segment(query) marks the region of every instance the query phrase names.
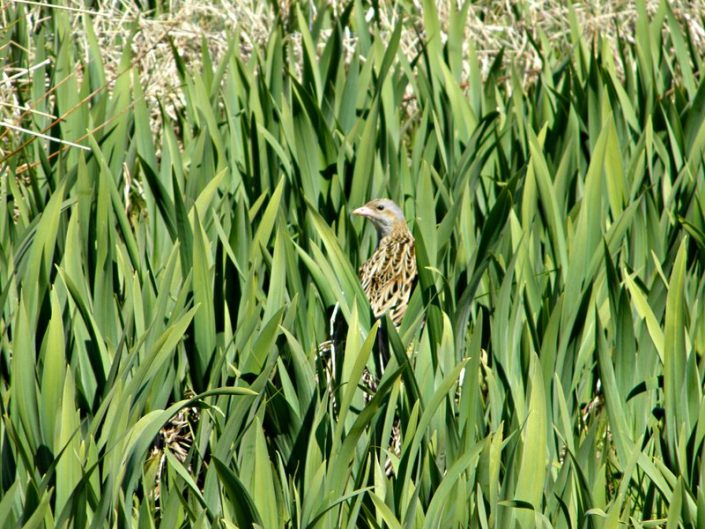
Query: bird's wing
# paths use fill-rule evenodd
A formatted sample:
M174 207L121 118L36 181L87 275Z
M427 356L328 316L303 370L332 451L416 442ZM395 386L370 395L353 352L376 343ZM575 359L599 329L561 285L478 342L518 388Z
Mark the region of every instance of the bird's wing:
M395 325L399 325L406 310L411 291L416 274L416 267L414 241L410 234L386 236L372 256L360 269L361 283L376 317L382 316L385 312L390 311L390 315Z

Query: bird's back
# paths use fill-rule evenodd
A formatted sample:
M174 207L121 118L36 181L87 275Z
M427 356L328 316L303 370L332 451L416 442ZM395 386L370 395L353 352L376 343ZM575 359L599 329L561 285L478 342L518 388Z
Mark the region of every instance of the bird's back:
M414 239L405 224L380 240L378 247L370 259L361 266L359 272L363 289L370 303L375 317L380 317L386 312L390 311L390 316L395 325L399 325L407 309L412 287L417 273L414 243Z

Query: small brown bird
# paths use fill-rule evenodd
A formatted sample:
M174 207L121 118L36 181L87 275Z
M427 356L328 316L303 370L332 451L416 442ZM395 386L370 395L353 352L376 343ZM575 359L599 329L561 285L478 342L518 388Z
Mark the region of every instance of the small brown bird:
M370 220L377 230L378 240L377 247L371 258L360 267L359 273L363 289L370 303L375 317L381 317L387 310L396 327L400 324L406 310L417 271L415 255L414 239L408 228L402 211L395 203L388 199L374 199L363 206L354 210L353 214L362 216Z
M363 206L354 210L353 214L362 216L370 220L377 230L378 242L375 252L359 269L362 287L371 305L374 315L378 318L389 312L394 325L398 327L407 309L411 292L417 273L415 254L414 239L408 228L402 211L395 203L388 199L374 199ZM399 418L395 418L389 446L396 458L400 457L402 431ZM370 395L376 393L377 381L366 368L362 380ZM388 358L385 342L381 341L378 368L381 373ZM391 477L395 472L391 457L387 457L384 466L386 476Z

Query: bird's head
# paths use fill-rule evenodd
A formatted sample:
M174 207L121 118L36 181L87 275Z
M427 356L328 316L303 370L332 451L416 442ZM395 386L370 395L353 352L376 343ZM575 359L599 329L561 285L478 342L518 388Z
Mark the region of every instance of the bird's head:
M397 228L402 227L407 230L406 222L402 211L394 202L388 199L373 199L363 206L356 209L351 213L362 216L370 220L376 228L379 240L391 233Z

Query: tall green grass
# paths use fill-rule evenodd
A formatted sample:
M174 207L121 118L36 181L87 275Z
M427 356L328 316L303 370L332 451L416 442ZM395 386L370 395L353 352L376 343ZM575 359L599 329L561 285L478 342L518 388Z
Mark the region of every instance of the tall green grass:
M183 110L154 133L130 45L126 45L116 80L107 76L89 15L80 19L89 46L80 54L69 12L42 8L42 23L30 33L25 4L7 4L12 22L3 34L2 62L23 68L50 59L15 96L45 114L26 114L16 125L88 147L84 150L1 130L14 149L0 161L0 396L0 519L5 527L496 527L705 527L703 355L705 351L705 86L702 56L666 1L650 17L640 2L634 41L620 40L616 55L601 40L586 42L575 22L569 50L552 46L550 36L536 39L544 64L534 83L522 84L523 74L496 61L484 78L471 42L462 54L464 18L470 3L452 11L445 41L433 3L424 1L424 41L411 59L399 50L401 26L385 40L364 19L366 7L356 1L337 19L323 1L314 13L302 5L273 27L268 44L243 62L237 44L215 61L204 46L200 71L179 57ZM366 404L357 381L374 354L379 325L372 320L354 270L372 251L375 234L349 211L378 195L394 198L405 210L416 240L420 278L401 329L382 323L393 354L374 398ZM153 492L159 468L147 455L158 432L181 408L201 407L192 447L184 463L167 451L157 501ZM338 351L339 376L330 395L316 347L328 338L329 314L337 302L348 332ZM398 459L387 445L395 417L401 418L402 448ZM358 37L353 58L344 63L343 41L348 30ZM296 69L292 30L302 36L301 62ZM384 476L388 458L396 475Z

